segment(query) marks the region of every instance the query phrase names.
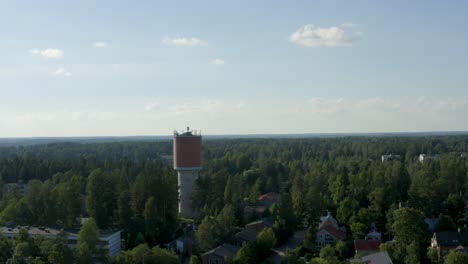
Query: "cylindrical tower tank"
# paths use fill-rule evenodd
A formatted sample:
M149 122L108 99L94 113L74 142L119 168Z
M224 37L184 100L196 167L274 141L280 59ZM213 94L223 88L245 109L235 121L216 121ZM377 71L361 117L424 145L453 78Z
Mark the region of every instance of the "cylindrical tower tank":
M173 148L174 156L174 169L200 168L201 166L201 148L202 142L201 135L197 135L190 131L181 134L175 133L174 136Z
M202 140L201 135L199 135L194 131L190 131L187 126L187 131L182 133L174 132L173 147L174 169L178 172L179 202L179 216L186 218L191 218L196 217L190 199L191 193L198 177L202 162L201 155Z

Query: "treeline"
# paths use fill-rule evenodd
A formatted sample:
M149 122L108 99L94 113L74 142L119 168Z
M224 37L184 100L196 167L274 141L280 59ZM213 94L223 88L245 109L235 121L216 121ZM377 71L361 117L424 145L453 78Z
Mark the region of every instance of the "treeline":
M206 140L203 142L204 152L204 157L208 160L232 156L243 152L253 160L261 160L271 158L282 160L300 160L304 159L323 160L333 160L340 157L344 157L380 159L382 154L398 154L411 159L422 153L429 154L441 154L453 152L466 152L468 147L468 136L442 136L420 137L357 137L327 138L308 138L286 139L277 138L253 139L238 139Z
M133 145L127 143L95 144L61 144L1 149L4 158L0 160L0 224L4 225L8 223L16 225L46 226L59 229L64 228L79 227L81 218L93 217L100 229L109 229L122 230L123 249L130 249L145 242L150 248L170 241L177 226L177 177L169 165L157 158L159 152L169 142L163 142L158 150L152 150L145 144L137 143ZM26 184L26 196L21 196L19 180ZM105 153L112 153L106 158ZM151 153L146 156L140 153ZM13 244L12 251L16 250Z
M206 162L192 199L201 213L202 227L208 224L217 227L217 219L226 215L225 210L232 207L237 225L243 225L241 216L246 205L254 206L260 194L270 192L278 192L282 194L281 202L268 212L275 220L274 230L278 243L285 242L295 229L305 226L309 227L303 251L313 253L316 227L320 217L328 209L349 232L345 246L336 252L339 261L354 256L353 239L363 239L373 222L382 233L384 240L393 240L400 231L399 227L406 225L420 233L414 233L412 245L409 239L395 244L395 249L389 250L396 263L409 263L407 259L410 254L414 259L430 262L426 249L430 244L430 234L424 221L425 217L438 218L439 222L435 231L456 231L458 227L464 228L467 223L463 215L464 199L468 194L468 165L467 161L468 137L464 136L448 137L406 137L310 139L270 139L209 141L204 143ZM397 219L405 224L395 225L395 218L401 207L417 210L408 215L410 219L421 216L417 221L409 222L406 215ZM206 237L210 247L233 239L224 233L223 241L212 238L200 229L197 237ZM392 154L401 155L399 160L382 162L381 155ZM419 162L418 156L423 153L430 155L437 155L437 159ZM205 245L201 250L207 250Z
M75 160L84 159L107 160L119 160L123 158L134 161L143 161L149 159L155 159L161 155L172 153L172 141L164 141L130 142L96 143L54 143L42 145L6 147L1 148L0 159L13 159L17 158L26 159L36 159L53 161L62 160Z
M337 210L340 203L346 203L350 200L357 201L359 208L372 206L379 209L388 208L392 204L400 202L423 209L428 216L440 214L443 208L439 205L451 194L462 196L468 188L467 181L467 157L462 156L468 152L468 137L454 136L450 137L407 138L403 137L387 138L358 138L314 139L286 139L220 140L204 142L204 167L194 197L195 205L203 211L219 212L225 204L248 200L254 203L260 194L271 191L290 193L297 202L301 201L307 203L307 196L321 195L321 200L317 197L310 198ZM420 163L417 158L420 153L439 154L439 160ZM401 160L382 162L381 155L390 153L401 155ZM302 211L303 206L299 203L297 212ZM201 187L210 185L209 190Z

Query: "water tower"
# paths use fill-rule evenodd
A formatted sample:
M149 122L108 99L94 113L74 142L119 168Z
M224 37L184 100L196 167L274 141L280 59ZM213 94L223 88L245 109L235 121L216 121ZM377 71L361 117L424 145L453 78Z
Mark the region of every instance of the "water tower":
M175 130L173 140L174 168L177 172L178 176L179 198L179 216L186 218L192 218L196 215L191 204L190 197L201 168L201 151L202 141L201 134L198 134L197 131L191 131L188 126L186 131L179 133Z

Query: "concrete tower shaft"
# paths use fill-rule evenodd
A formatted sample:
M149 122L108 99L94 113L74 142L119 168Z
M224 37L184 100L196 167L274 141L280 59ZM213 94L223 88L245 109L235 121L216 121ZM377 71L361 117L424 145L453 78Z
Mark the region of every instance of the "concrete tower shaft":
M174 162L174 168L177 172L178 176L179 194L179 216L186 218L192 218L196 216L191 203L190 198L193 188L198 177L202 162L201 156L202 138L196 131L190 131L187 126L187 131L182 133L174 132L173 146Z

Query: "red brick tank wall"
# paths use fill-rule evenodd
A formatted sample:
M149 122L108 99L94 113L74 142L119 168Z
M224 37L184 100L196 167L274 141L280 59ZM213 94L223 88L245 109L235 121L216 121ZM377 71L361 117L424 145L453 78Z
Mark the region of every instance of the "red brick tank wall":
M201 167L201 151L202 141L201 136L193 136L175 135L173 144L174 158L174 168L188 168Z

